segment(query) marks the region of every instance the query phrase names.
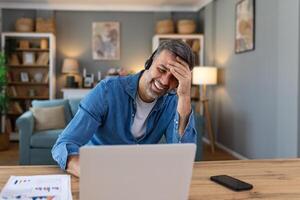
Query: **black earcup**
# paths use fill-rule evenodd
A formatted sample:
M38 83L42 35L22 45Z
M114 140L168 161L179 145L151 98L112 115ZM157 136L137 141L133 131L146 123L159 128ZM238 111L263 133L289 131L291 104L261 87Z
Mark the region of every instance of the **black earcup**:
M156 49L152 54L147 60L145 63L145 68L146 70L150 68L152 64L154 57L157 51Z

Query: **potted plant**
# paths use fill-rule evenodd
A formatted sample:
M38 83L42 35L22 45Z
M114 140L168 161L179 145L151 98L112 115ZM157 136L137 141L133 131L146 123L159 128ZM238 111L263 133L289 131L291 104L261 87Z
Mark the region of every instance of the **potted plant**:
M9 134L7 130L6 123L6 117L8 106L8 99L6 91L7 83L7 70L6 65L5 56L3 52L1 52L0 55L0 150L3 150L8 148L9 144Z

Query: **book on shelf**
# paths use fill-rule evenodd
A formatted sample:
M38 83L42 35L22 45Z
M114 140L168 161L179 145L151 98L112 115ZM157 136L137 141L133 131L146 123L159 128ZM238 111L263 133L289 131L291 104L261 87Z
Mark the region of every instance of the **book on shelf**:
M44 83L48 83L49 79L49 73L48 72L44 74L43 81Z
M27 40L20 40L19 45L19 49L29 49L30 47L30 42Z
M12 53L9 58L8 64L11 65L20 65L20 63L17 53Z
M9 133L13 132L12 131L12 127L11 120L7 118L6 121L6 131Z
M11 114L22 114L24 112L19 102L11 102L9 106L9 110L8 113Z
M10 86L9 89L10 89L9 92L9 96L13 97L17 97L18 95L15 87L14 86Z
M13 75L11 71L8 71L7 74L7 80L8 82L12 82L13 80Z
M48 65L49 59L49 53L47 52L41 52L43 53L39 53L38 58L36 62L37 65Z
M15 102L15 104L14 102L17 113L21 113L20 114L24 112L20 104L18 103L20 102Z

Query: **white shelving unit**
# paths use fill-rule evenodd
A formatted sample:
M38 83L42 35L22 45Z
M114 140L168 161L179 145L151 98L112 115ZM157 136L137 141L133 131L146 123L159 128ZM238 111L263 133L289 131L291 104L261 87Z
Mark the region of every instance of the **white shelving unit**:
M9 93L13 93L15 95L9 94L10 102L10 111L8 112L8 116L11 121L13 129L15 127L15 121L22 113L26 111L31 104L31 101L35 99L39 100L46 99L55 99L56 91L55 64L56 47L55 46L55 36L51 33L37 33L3 32L1 35L1 50L8 56L8 60L7 64L9 71L8 89ZM10 135L10 140L18 140L18 135L15 128ZM24 56L29 54L33 55L30 59L34 61L30 64L24 62ZM10 63L12 53L17 57L18 63L14 64ZM28 41L28 48L21 48L20 46L21 41ZM41 48L41 40L46 41L48 48ZM37 81L37 74L44 77L42 81ZM40 58L44 59L43 64L38 64L37 60ZM22 80L22 74L26 73L27 81ZM43 58L39 56L44 53Z
M5 49L7 39L26 39L30 40L35 39L40 39L45 38L48 40L49 46L49 99L54 99L56 94L56 90L55 65L55 54L56 56L55 36L51 33L34 33L36 32L29 33L9 32L3 32L1 35L1 48L2 52L5 52L6 48Z

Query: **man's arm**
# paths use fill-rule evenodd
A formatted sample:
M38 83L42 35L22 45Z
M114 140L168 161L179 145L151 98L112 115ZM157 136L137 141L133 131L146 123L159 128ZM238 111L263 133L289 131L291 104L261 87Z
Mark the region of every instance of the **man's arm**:
M96 132L98 128L103 122L104 116L105 118L107 108L107 104L105 96L105 81L100 81L102 82L87 95L81 102L78 111L74 117L64 130L60 135L52 149L52 154L53 158L59 165L63 169L68 171L72 173L74 170L74 175L79 174L79 148L87 143ZM75 157L77 159L72 159Z
M170 122L166 132L166 138L168 143L196 143L197 132L196 131L194 121L194 117L193 112L191 108L191 99L190 95L191 85L191 72L189 68L188 64L178 57L176 57L177 62L170 61L169 65L170 71L178 81L177 95L178 97L177 107L177 111L174 116L174 120Z
M187 63L177 56L176 59L177 62L173 62L169 63L170 71L178 81L178 85L177 92L178 100L177 111L179 114L179 132L182 136L184 132L184 130L187 124L191 111L191 97L190 93L191 89L191 72Z
M178 99L177 111L179 114L179 133L182 137L184 133L184 131L188 122L189 117L191 113L191 102L190 97L182 97Z

